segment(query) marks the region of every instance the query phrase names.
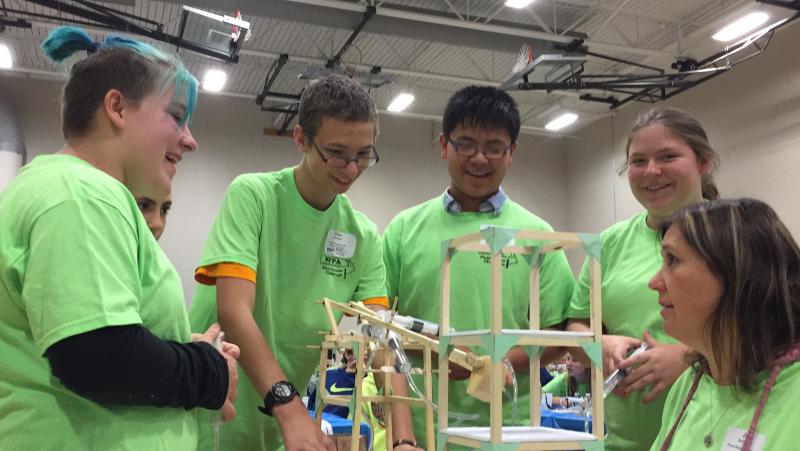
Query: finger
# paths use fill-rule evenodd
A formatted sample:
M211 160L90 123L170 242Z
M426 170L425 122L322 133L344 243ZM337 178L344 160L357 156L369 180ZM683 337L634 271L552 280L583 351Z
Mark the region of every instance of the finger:
M327 436L323 436L323 442L327 451L336 451L336 447L331 437Z
M630 367L643 365L649 361L652 355L651 351L648 350L634 356L626 358L619 362L618 366L622 368L630 368Z
M236 411L234 406L232 402L228 400L226 400L221 410L221 415L223 422L228 422L234 419L236 415Z
M657 381L653 375L647 375L640 378L634 382L630 384L625 388L625 392L628 394L634 393L633 392L642 390L655 383Z
M616 389L612 391L612 393L622 399L626 399L628 397L624 390L619 387L616 388Z
M658 382L648 394L643 397L642 403L646 404L653 401L661 395L666 389L667 385L662 382Z
M202 334L197 334L197 340L194 340L195 336L192 335L193 341L201 341L206 342L213 345L214 341L221 330L218 324L214 323Z
M649 331L646 330L643 335L643 340L647 343L648 347L653 348L659 345L660 343L653 338Z
M227 354L228 354L235 359L238 359L240 355L240 348L236 345L232 343L228 342L222 342L222 351Z
M201 341L204 335L200 333L192 333L191 336L191 341L194 342Z

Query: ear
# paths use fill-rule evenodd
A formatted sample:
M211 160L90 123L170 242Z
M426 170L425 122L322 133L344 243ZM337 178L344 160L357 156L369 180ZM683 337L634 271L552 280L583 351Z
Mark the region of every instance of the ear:
M102 105L102 109L105 116L115 128L124 128L128 112L128 111L132 106L125 98L123 94L118 89L110 89L104 96Z
M439 139L440 149L441 159L446 161L447 157L447 139L442 132L441 134L440 132Z
M514 142L511 146L509 150L508 166L509 165L510 166L513 160L513 155L516 150L518 145L517 142Z
M707 161L700 161L699 164L700 175L708 175L711 171L712 168L710 163Z
M302 128L298 123L293 130L293 140L298 150L303 154L305 154L306 148L306 137Z

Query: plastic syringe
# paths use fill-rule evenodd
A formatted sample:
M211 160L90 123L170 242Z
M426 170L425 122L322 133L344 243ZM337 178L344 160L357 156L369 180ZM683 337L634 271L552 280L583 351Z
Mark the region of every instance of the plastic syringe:
M604 382L603 386L604 398L615 389L619 382L627 376L628 370L622 368L618 368L614 370ZM643 342L641 344L628 358L635 356L647 350L648 348L647 343Z

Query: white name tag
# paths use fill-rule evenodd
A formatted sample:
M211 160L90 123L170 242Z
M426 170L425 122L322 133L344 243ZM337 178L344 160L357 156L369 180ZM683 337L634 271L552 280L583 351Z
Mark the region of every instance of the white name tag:
M720 451L738 451L742 449L747 431L739 428L729 427L724 440L720 448ZM761 434L756 434L750 451L763 451L767 437Z
M325 254L329 256L341 258L352 258L356 250L357 242L355 235L330 229L328 233L325 245Z

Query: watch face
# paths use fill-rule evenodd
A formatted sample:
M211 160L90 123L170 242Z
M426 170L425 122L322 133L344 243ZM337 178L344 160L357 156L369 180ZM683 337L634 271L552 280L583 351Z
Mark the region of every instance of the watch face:
M282 382L278 382L273 387L273 391L276 398L281 399L285 399L291 397L293 393L292 387L288 383Z

